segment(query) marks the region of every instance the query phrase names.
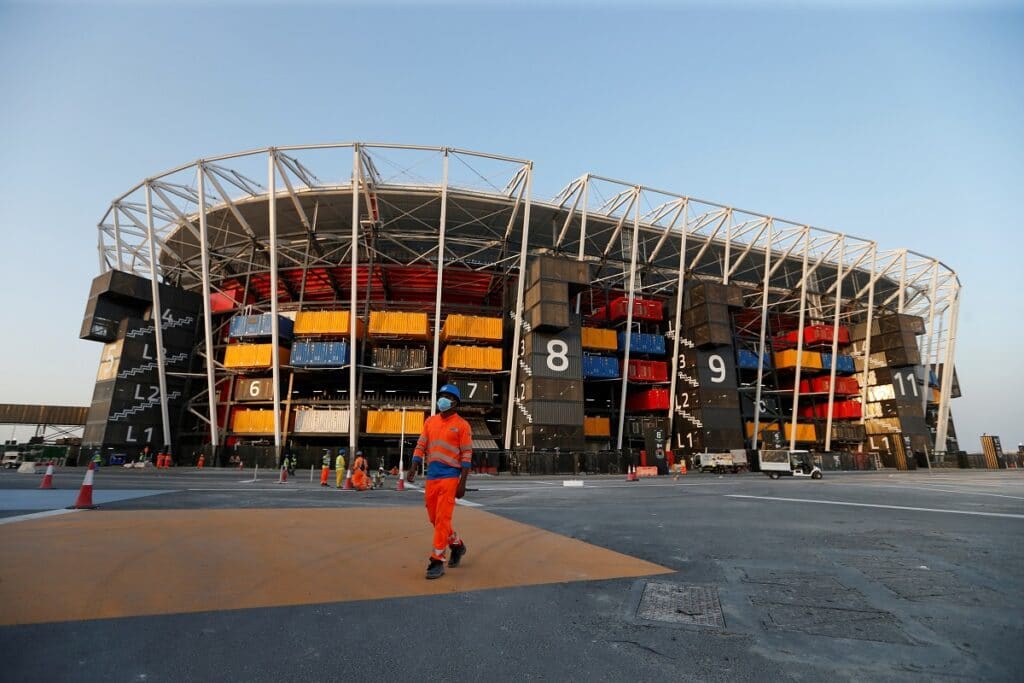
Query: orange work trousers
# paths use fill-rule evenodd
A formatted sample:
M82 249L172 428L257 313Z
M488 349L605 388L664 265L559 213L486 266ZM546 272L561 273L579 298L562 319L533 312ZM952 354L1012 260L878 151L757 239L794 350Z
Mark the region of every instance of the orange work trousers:
M326 467L322 467L320 481L321 485L327 485L328 481L329 474L330 468L325 466Z
M369 476L362 470L357 469L353 472L352 481L354 488L358 490L367 490L371 488L372 484Z
M459 481L458 477L426 480L425 502L430 523L434 526L433 542L431 558L443 561L445 558L445 550L447 546L458 542L458 535L452 528L452 518L456 499L455 495L457 490Z

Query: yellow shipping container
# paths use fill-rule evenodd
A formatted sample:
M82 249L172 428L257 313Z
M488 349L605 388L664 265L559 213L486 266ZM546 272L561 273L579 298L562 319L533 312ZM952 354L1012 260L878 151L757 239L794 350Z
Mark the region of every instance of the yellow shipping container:
M495 347L488 347L449 345L444 350L442 356L442 368L447 369L498 370L502 370L502 349Z
M231 427L234 434L272 434L274 430L273 410L246 409L233 411ZM286 429L282 414L281 429Z
M582 346L584 349L603 350L608 350L613 351L617 350L617 336L615 330L608 330L596 328L582 327Z
M445 341L450 340L475 340L499 342L503 339L502 318L471 316L456 314L449 314L446 319L441 332L441 339Z
M399 435L403 432L401 411L381 411L369 410L367 414L367 421L366 432L374 434L392 434ZM425 413L418 411L405 411L405 417L404 434L409 435L419 435L422 431L425 418Z
M796 426L796 442L816 442L816 437L815 425L808 423L798 423ZM761 433L768 432L779 432L779 427L777 423L761 423L759 426ZM784 425L784 436L787 440L791 438L792 432L792 424L787 421ZM748 421L746 424L746 434L749 439L754 435L754 423Z
M266 368L272 366L272 344L233 344L226 347L225 351L224 364L226 368ZM286 366L290 360L290 350L285 348L279 348L279 363Z
M349 336L350 328L350 317L348 311L340 310L332 310L328 311L304 311L298 313L295 320L294 333L298 335L316 335L327 334L339 336ZM364 331L364 323L360 320L356 320L357 336L362 336Z
M774 355L776 369L791 369L796 367L797 363L797 350L791 349L777 352ZM802 350L801 367L805 369L822 369L821 353L812 351Z
M606 417L584 417L584 436L601 436L606 437L610 436L610 418Z
M378 311L371 311L369 323L369 335L374 336L397 336L418 339L427 339L429 335L429 321L426 313L413 313Z

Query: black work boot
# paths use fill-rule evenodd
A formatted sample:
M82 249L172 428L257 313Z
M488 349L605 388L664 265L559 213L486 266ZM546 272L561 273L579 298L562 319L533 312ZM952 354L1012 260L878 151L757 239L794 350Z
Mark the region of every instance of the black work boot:
M426 579L437 579L444 575L445 570L443 561L431 558L426 573Z
M462 558L467 553L467 548L464 542L463 542L456 546L454 545L449 546L450 550L450 555L448 561L448 567L453 568L458 567Z

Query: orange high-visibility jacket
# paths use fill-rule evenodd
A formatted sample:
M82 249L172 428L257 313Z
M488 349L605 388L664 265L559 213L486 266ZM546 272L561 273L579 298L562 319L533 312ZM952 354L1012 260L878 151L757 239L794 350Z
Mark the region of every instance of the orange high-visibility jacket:
M427 480L459 477L462 470L470 468L472 459L472 433L469 424L456 413L444 418L439 412L426 420L414 452L413 463L418 464L426 459L427 465L426 476Z

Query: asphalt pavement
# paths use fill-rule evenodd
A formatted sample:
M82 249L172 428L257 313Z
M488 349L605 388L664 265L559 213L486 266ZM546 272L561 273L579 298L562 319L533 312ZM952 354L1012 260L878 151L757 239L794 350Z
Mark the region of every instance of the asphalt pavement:
M90 574L92 600L116 592L131 615L133 591L164 591L167 607L159 614L27 623L0 619L4 680L90 681L169 680L321 681L338 680L753 680L1022 680L1024 632L1024 473L1013 471L827 473L824 480L770 480L758 474L664 477L631 483L616 477L580 477L583 486L564 486L563 477L473 476L454 522L484 513L545 532L544 541L499 551L501 541L481 535L512 533L503 526L475 525L464 565L435 582L422 580L423 566L374 571L361 553L377 553L384 540L418 556L429 544L429 527L384 533L389 520L409 517L398 508L422 507L422 490L352 492L320 487L306 472L277 485L275 473L217 470L134 471L111 468L96 475L96 490L111 530L188 515L193 525L229 511L245 525L246 511L278 510L290 520L280 528L296 544L318 546L315 567L299 552L272 549L249 569L259 580L239 582L249 591L268 591L279 581L302 599L272 607L187 611L175 605L175 591L194 599L190 586L220 586L217 565L196 561L185 582L159 579L154 569L134 576L132 566L149 567L150 545L127 549L107 541L102 567L116 567L117 575ZM60 510L81 481L83 469L65 468L55 477L61 493L34 490L42 476L0 472L0 545L29 565L37 548L40 563L66 547L65 576L82 577L97 558L81 556L67 535L94 512ZM23 590L42 603L55 598L31 574L12 576L0 569L0 596ZM562 569L584 555L593 572L533 581L534 570ZM230 557L233 539L213 540L188 541L189 552ZM635 560L638 570L623 559L616 578L591 579L606 561L603 550ZM344 581L369 583L373 599L327 599L348 593L331 588ZM370 521L361 529L335 528L324 522L332 513ZM575 550L551 540L556 537L596 548ZM484 579L501 574L501 587L488 588ZM189 537L178 535L164 541L184 547ZM303 524L325 526L313 534Z

